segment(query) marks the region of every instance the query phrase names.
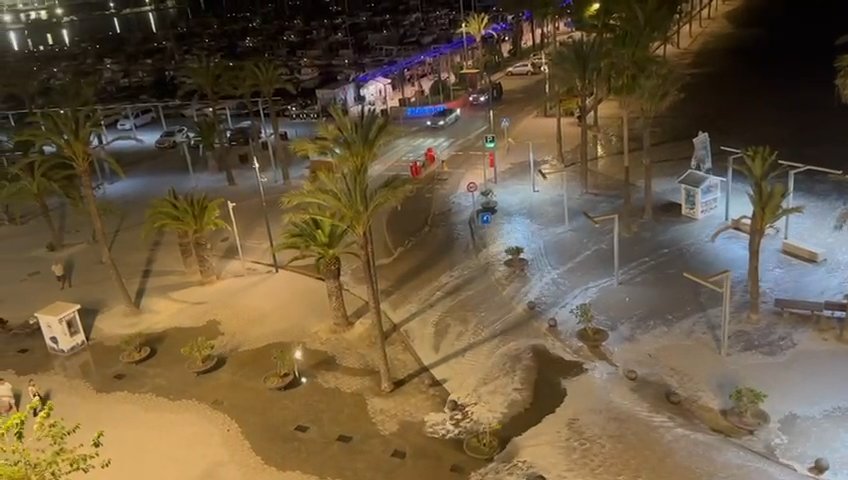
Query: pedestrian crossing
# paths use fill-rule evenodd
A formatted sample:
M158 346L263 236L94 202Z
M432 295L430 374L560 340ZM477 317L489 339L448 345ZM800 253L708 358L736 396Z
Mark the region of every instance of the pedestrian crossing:
M422 135L418 136L401 138L389 146L388 151L375 162L371 169L372 176L383 175L409 175L409 164L416 160L424 161L424 156L427 149L431 147L435 150L437 162L453 153L456 149L458 139L432 135Z

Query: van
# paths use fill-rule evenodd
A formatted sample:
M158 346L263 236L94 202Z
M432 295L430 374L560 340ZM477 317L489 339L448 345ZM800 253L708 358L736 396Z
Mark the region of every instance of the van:
M153 108L149 107L147 107L133 111L127 116L125 116L118 121L117 128L119 130L131 130L137 127L145 125L153 121L155 114Z

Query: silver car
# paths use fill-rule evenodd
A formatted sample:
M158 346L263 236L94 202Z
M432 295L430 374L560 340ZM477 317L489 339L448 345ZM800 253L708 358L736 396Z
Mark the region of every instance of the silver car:
M435 128L442 128L452 124L459 120L460 116L460 109L450 109L446 108L437 112L426 122L427 126Z

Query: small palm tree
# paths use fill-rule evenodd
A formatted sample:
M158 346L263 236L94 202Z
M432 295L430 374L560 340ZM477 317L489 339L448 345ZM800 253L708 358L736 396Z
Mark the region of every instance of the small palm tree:
M274 97L277 90L285 90L291 93L296 93L297 89L294 83L288 80L288 69L270 60L265 59L260 61L245 64L244 77L252 90L259 92L261 99L266 99L271 122L274 151L274 156L280 163L284 183L288 183L290 179L290 174L287 155L282 155L281 144L279 140L279 118Z
M97 205L92 175L92 166L97 156L116 173L123 175L122 170L115 160L103 149L114 142L129 139L129 137L115 136L110 141L94 147L93 140L96 133L100 131L101 120L99 115L91 106L53 111L48 111L41 114L41 128L33 125L19 135L19 139L33 142L35 150L42 151L46 147L56 150L52 157L72 169L78 181L84 205L88 211L95 237L100 247L102 260L108 267L110 275L118 288L122 300L126 307L132 310L137 310L111 253L101 214Z
M477 47L477 58L478 64L482 64L483 54L483 38L488 33L491 26L489 16L484 13L477 13L476 12L468 15L464 21L464 25L458 30L463 35L468 34L472 35L475 39Z
M342 255L358 255L353 249L353 242L349 237L349 231L336 222L321 218L311 217L304 217L289 223L282 235L282 241L276 246L280 250L298 250L298 254L288 261L290 263L304 259L314 259L317 270L324 280L326 285L328 299L336 326L344 328L351 326L344 298L344 291L341 280Z
M377 160L381 151L391 138L387 121L374 112L365 113L356 118L347 117L338 107L330 110L333 121L320 125L316 139L297 142L293 145L298 154L321 154L335 161L335 171L319 171L312 180L299 190L290 192L283 196L281 202L284 207L292 207L305 216L326 219L347 228L357 242L369 297L369 303L374 322L379 350L378 364L382 390L388 392L393 389L386 348L371 226L378 212L385 208L397 205L412 192L414 185L408 177L392 176L377 184L369 175L370 166Z
M178 240L182 234L182 242L189 241L202 281L208 283L215 281L217 277L216 269L212 258L211 249L208 237L211 232L220 229L229 229L228 225L219 218L221 205L225 199L215 199L211 200L205 195L179 195L172 189L167 196L153 202L147 212L147 225L149 229L173 231L178 235ZM184 262L187 248L184 243L180 245L180 252Z
M588 190L588 117L591 110L589 103L590 99L594 94L602 72L604 48L602 42L598 36L593 36L589 38L580 37L557 49L553 54L552 63L557 81L556 88L560 91L572 91L578 96L578 108L580 119L580 156L582 188L584 193Z
M7 177L0 181L0 198L11 201L23 201L35 203L41 216L49 230L51 238L51 244L54 249L60 249L63 244L63 234L52 218L48 202L52 198L75 188L74 171L63 166L57 158L46 156L34 156L14 167L10 168Z
M650 153L651 147L651 131L655 117L674 103L681 97L680 90L683 79L668 61L657 59L646 68L640 72L634 92L631 98L637 105L641 118L644 177L644 219L651 219L653 211L653 190L652 186L653 172L653 166Z
M786 216L803 212L804 207L800 206L789 208L782 206L788 194L786 186L773 180L785 171L779 163L776 152L766 146L748 147L743 152L744 163L734 164L734 168L743 173L749 179L750 189L748 195L752 208L752 215L739 217L750 221L748 253L748 283L750 303L749 318L756 320L759 316L760 290L759 264L761 243L767 229ZM725 226L712 235L712 240L731 227Z
M172 186L169 190L166 196L153 200L146 213L145 226L145 235L149 235L153 231L160 231L167 228L173 230L176 235L179 251L184 268L187 272L193 270L197 265L194 256L192 241L189 230L181 228L170 228L170 226L179 223L179 217L176 213L181 211L183 199Z
M213 148L207 151L214 151L216 145L224 145L223 130L218 127L219 117L218 112L221 95L229 91L228 79L226 67L222 62L210 59L204 56L195 64L187 66L183 73L190 81L180 90L179 95L194 92L195 99L200 96L204 97L211 103L211 120L215 126L214 130L216 142L212 142ZM224 169L228 185L235 186L236 182L229 162L225 156L215 155L218 165ZM198 120L198 129L203 128Z

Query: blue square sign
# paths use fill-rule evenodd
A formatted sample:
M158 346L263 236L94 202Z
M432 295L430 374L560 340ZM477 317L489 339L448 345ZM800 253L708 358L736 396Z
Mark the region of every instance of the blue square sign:
M492 220L492 214L489 212L481 212L479 215L479 223L483 225L487 225L491 224Z

